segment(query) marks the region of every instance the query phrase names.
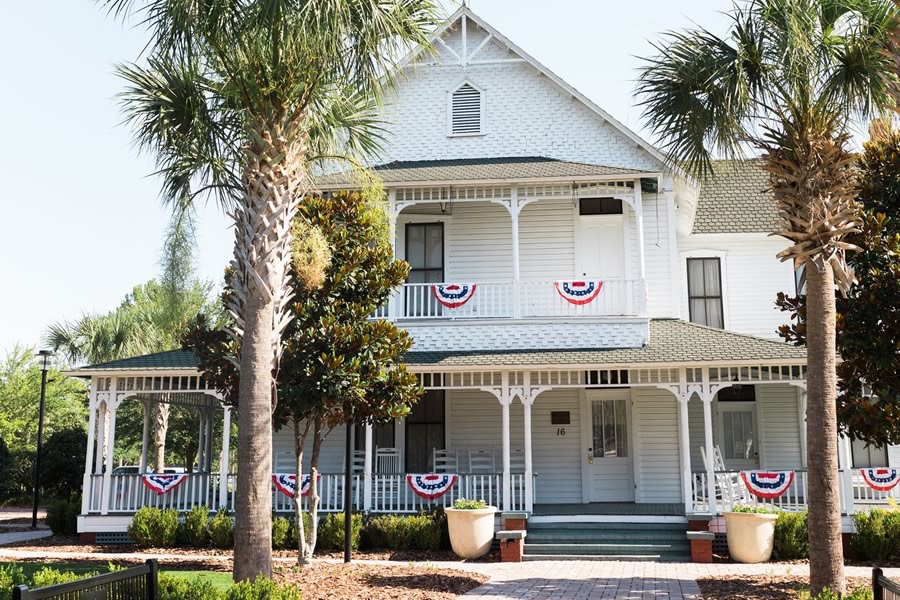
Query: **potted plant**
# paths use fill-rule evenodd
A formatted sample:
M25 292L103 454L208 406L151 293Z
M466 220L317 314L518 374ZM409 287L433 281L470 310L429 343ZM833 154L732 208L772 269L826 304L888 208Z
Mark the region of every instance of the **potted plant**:
M461 498L455 501L452 508L445 509L452 549L457 556L466 559L474 559L483 556L489 552L494 536L494 518L497 508L492 506L488 506L483 500L468 500Z
M732 559L741 563L759 563L768 561L771 557L774 545L775 525L778 516L767 507L753 506L735 506L732 512L724 512L726 533L729 552Z

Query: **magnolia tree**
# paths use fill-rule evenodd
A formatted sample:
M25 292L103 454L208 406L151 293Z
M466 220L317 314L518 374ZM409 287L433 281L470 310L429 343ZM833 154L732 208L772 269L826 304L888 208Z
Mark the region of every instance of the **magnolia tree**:
M292 247L294 301L291 306L292 320L283 336L284 354L278 374L274 421L275 427L291 427L294 436L297 494L295 498L296 521L298 532L298 561L304 565L312 558L316 542L316 524L319 501L317 477L323 439L336 427L350 423L367 424L387 422L405 415L421 393L416 379L400 361L413 342L407 333L386 321L370 318L408 274L408 264L395 258L384 233L387 229L382 199L342 193L330 198L312 196L302 202L294 226L298 234ZM202 324L191 334L189 343L201 358L201 371L233 401L239 380L234 365L234 347L224 332L207 330ZM309 460L311 532L304 531L300 493L306 451L310 452Z

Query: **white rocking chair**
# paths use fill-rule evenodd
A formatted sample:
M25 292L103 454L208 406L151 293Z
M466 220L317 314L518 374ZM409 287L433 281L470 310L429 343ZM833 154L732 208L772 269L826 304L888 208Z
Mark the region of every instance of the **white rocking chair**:
M715 497L729 508L737 504L754 504L754 499L741 480L739 473L731 473L727 471L720 448L716 444L714 451L715 491ZM701 446L700 451L705 470L709 469L705 448Z

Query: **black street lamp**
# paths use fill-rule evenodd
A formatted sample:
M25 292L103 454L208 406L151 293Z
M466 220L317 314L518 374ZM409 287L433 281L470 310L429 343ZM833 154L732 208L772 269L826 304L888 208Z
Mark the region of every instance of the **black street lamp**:
M41 456L42 452L42 440L45 406L47 378L47 374L52 364L53 352L46 350L40 350L36 356L38 365L42 372L39 411L39 416L37 446L34 470L34 481L33 502L32 529L37 528L38 510L40 491Z

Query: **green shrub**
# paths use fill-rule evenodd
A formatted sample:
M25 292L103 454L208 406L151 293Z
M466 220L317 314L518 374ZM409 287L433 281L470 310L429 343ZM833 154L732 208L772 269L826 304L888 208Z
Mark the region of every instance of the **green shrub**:
M292 524L289 518L273 516L272 523L272 545L273 549L282 550L291 548L291 539L296 537L296 532L292 537L291 532Z
M295 587L287 585L277 585L271 580L264 577L260 577L253 581L245 580L230 587L224 596L224 600L302 600L301 591Z
M77 532L77 518L80 513L81 505L80 501L77 497L71 500L56 500L51 502L48 506L47 510L46 523L53 533L57 535L75 535Z
M761 505L734 505L731 512L740 513L767 514L771 514L775 511L773 509L767 506Z
M819 595L812 597L808 591L801 591L799 595L799 600L872 600L873 595L870 587L858 587L851 590L842 597L826 587Z
M393 550L405 550L415 548L422 550L439 550L441 542L441 526L429 515L422 514L405 516L387 515L376 517L370 520L366 527L366 540L371 548L385 548Z
M38 588L80 580L98 575L97 571L85 573L75 573L68 571L61 571L48 567L43 567L32 575L30 587L34 588Z
M168 510L163 510L153 507L142 507L134 515L132 521L128 528L129 536L142 548L161 548L174 546L176 542L176 535L178 528L178 513L174 509Z
M221 595L210 581L202 576L191 579L170 576L165 574L160 574L158 580L158 600L219 600Z
M866 512L857 512L853 516L856 531L851 540L851 549L855 558L862 560L875 560L882 561L900 557L900 511L890 511L876 508Z
M487 508L487 503L483 500L468 500L464 498L458 498L454 503L452 508L460 510L477 510Z
M320 524L318 530L318 539L317 548L325 549L340 550L344 548L344 517L343 513L330 513ZM355 550L359 548L360 535L362 527L362 515L358 514L353 514L351 524L351 547Z
M209 522L209 538L212 545L217 548L232 548L234 544L234 522L225 509L220 509Z
M19 564L12 563L0 565L0 600L12 600L12 587L28 582L23 569Z
M195 506L189 511L185 517L183 525L183 530L184 540L188 545L196 547L204 547L208 545L209 541L209 509L205 506Z
M779 512L775 526L773 556L776 560L792 560L808 558L809 553L808 538L808 516L807 511L801 512Z

